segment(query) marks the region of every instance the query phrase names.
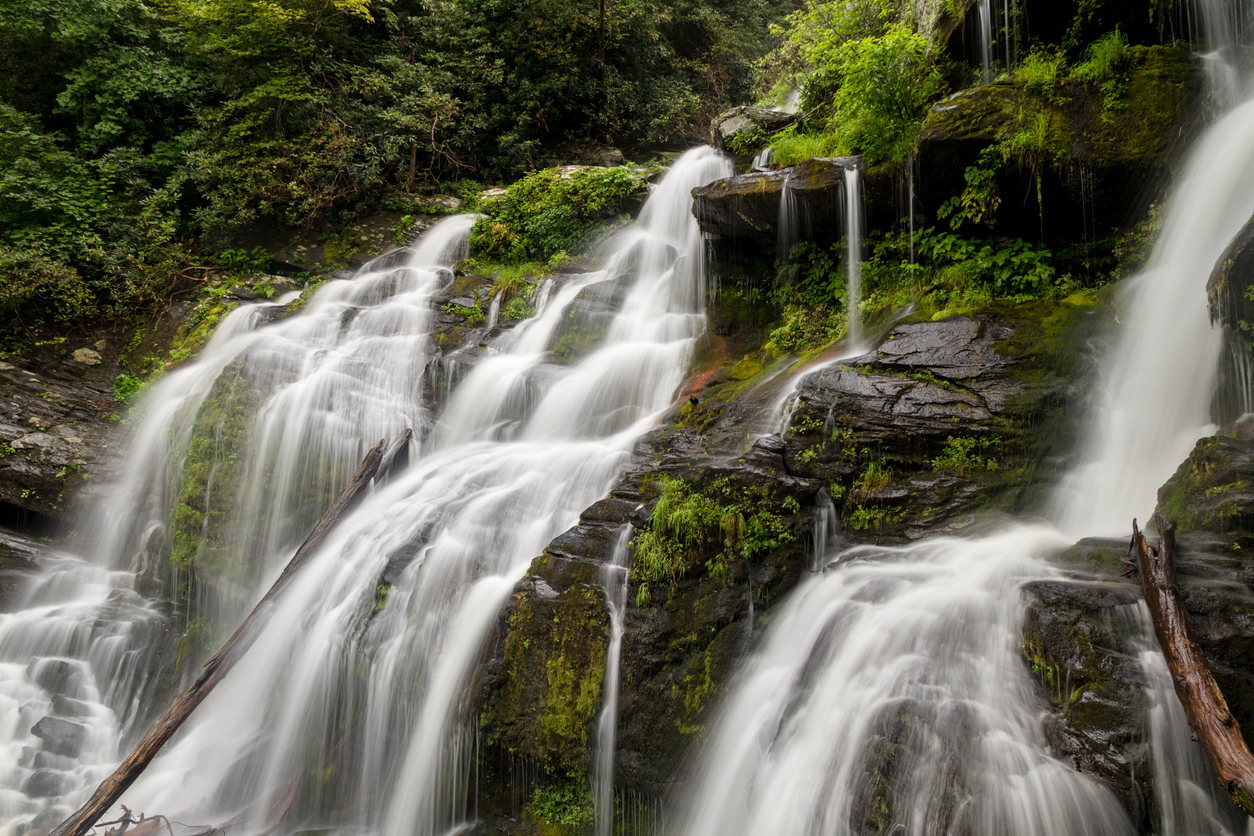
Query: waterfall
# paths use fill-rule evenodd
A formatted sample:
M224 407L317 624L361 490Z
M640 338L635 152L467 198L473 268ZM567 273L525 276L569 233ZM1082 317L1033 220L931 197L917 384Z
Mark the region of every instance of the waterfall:
M1014 639L1021 615L1017 585L1042 571L1034 556L1066 544L1049 528L1024 526L978 540L938 539L899 549L857 547L844 552L813 581L802 586L774 617L764 644L741 677L714 730L702 763L706 766L684 832L692 836L770 833L779 834L891 832L967 832L978 835L1117 834L1133 832L1112 794L1101 785L1046 754L1031 681Z
M373 442L408 427L431 429L408 470L375 491L336 529L279 603L268 631L122 799L132 810L161 811L189 821L261 820L299 785L293 816L404 836L441 833L472 815L467 780L477 741L466 712L466 690L486 636L514 585L545 545L609 488L629 461L631 445L673 401L705 321L701 239L691 212L691 189L732 173L728 160L704 147L678 159L601 269L542 287L536 315L503 332L458 383L440 420L434 421L427 393L432 296L454 278L448 268L463 252L473 217L452 217L426 233L409 259L382 258L351 279L328 282L302 309L274 323L277 306L244 307L227 317L201 360L169 375L147 398L126 471L98 516L96 565L104 566L72 592L0 620L2 699L27 702L21 720L6 727L10 772L5 820L22 824L50 804L77 805L122 753L120 719L139 687L121 682L128 665L113 658L140 644L110 624L110 657L86 636L105 606L133 608L138 626L152 608L129 591L137 572L155 576L166 570L172 508L188 506L187 470L206 449L228 446L213 462L212 496L231 498L214 521L215 535L191 546L193 559L174 574L175 590L194 586L179 607L219 622L211 637L227 633L283 566L321 508ZM31 702L44 672L24 664L33 657L87 658L99 688L85 681L74 697L90 705L116 685L117 701L98 710L101 743L77 763L53 762L77 778L53 797L37 801L18 792L33 768L19 765L22 748L38 744L26 732L44 704ZM569 366L552 363L551 347L581 292L622 299L607 317L601 345ZM79 632L45 652L53 611ZM234 441L205 430L207 414L244 417L229 425ZM6 643L6 628L41 623L45 635Z
M780 202L777 229L777 263L781 266L790 262L792 249L799 241L799 202L795 192L791 187L791 171L785 173L780 192Z
M774 616L763 643L742 673L710 734L683 832L690 834L928 832L987 834L1129 834L1133 827L1109 790L1051 756L1043 738L1030 682L1016 644L1024 610L1017 589L1024 581L1057 574L1042 558L1083 535L1127 532L1132 519L1152 511L1156 491L1187 455L1198 437L1208 432L1222 337L1207 322L1205 282L1223 249L1254 212L1254 103L1245 103L1215 123L1195 147L1170 201L1164 232L1146 271L1120 288L1117 343L1102 376L1099 401L1081 461L1064 480L1053 503L1060 527L1012 525L982 538L933 540L895 549L858 546L830 556L820 576L802 585ZM1147 681L1158 815L1155 832L1222 835L1240 831L1226 799L1217 798L1208 767L1192 745L1160 652L1143 621L1141 662ZM980 3L981 25L986 32L988 6ZM986 38L983 46L986 79L990 68Z
M993 41L992 28L992 19L993 11L991 5L992 0L977 0L977 6L981 57L982 83L987 84L991 83L993 79L992 56L992 45Z
M854 165L844 169L845 201L845 223L847 288L846 297L846 309L848 321L846 336L849 347L858 347L862 339L860 316L862 256L862 196L859 167Z
M1079 465L1061 484L1055 500L1055 517L1062 528L1076 537L1095 534L1126 533L1134 516L1144 520L1154 507L1156 491L1192 449L1197 438L1212 431L1210 407L1222 350L1222 332L1211 327L1206 307L1205 281L1229 242L1254 212L1254 101L1248 101L1214 123L1196 146L1168 204L1163 232L1145 271L1120 287L1118 310L1118 343L1113 355L1104 362L1099 400Z
M619 537L610 563L602 567L602 575L610 618L610 639L606 653L605 674L602 687L603 703L599 718L595 751L596 761L593 777L596 807L595 836L612 836L614 816L614 758L618 717L618 698L623 621L627 603L628 573L630 566L630 554L628 546L633 532L632 525L626 525Z

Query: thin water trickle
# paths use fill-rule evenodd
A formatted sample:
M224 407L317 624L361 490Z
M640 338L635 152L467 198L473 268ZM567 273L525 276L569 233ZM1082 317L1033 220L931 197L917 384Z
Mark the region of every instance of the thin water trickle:
M596 763L593 773L594 796L596 804L595 836L611 836L614 817L614 758L617 734L620 663L624 616L627 604L628 578L631 558L629 544L634 530L628 523L620 534L610 562L603 567L601 572L610 618L610 639L607 650L602 692L602 709L599 717L595 751Z
M854 165L844 169L845 201L845 223L847 291L846 296L847 329L846 342L852 346L860 345L863 337L860 312L862 275L862 235L863 217L861 181L858 166Z
M992 32L992 13L991 0L977 0L977 8L980 44L981 70L981 79L984 84L990 84L993 79L992 54L993 37Z

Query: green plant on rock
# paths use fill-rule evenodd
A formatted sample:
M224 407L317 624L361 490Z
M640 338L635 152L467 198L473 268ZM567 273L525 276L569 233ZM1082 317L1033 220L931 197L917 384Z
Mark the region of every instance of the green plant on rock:
M957 231L964 221L991 227L995 224L994 215L1002 202L996 179L1002 151L996 146L991 146L981 151L975 164L966 168L964 175L966 185L960 196L948 200L938 208L937 214L941 219L948 218L951 228Z
M692 566L703 558L707 572L725 582L730 581L729 564L736 559L750 559L795 539L795 533L773 507L771 488L764 486L734 488L727 479L719 479L702 491L682 479L662 475L660 496L647 524L633 538L634 553L632 575L641 584L674 585ZM783 509L794 513L798 507L794 501L782 503Z
M529 805L532 814L547 824L568 827L576 827L590 825L595 818L594 803L586 778L572 773L563 780L544 786L536 787L532 794Z
M518 321L532 316L536 311L527 306L526 302L521 298L516 297L508 301L501 309L501 318L506 321Z
M487 203L472 232L470 247L472 254L511 263L536 259L547 260L554 256L578 249L588 243L597 226L624 209L629 198L646 190L647 185L643 179L625 168L552 168L532 173L506 189L505 194Z
M965 475L967 470L997 471L998 465L996 459L979 455L975 451L997 446L1002 440L998 437L956 437L950 436L946 440L942 453L930 461L933 471L949 470L954 472L960 477Z

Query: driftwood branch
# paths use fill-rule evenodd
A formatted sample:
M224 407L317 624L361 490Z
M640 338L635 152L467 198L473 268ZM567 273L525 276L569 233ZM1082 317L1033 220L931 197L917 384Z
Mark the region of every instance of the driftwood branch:
M362 498L378 473L387 449L392 463L398 464L411 433L407 429L388 450L386 438L369 451L344 489L319 521L270 589L236 631L205 665L198 679L181 694L117 770L100 784L90 800L52 832L51 836L85 836L140 775L164 745L249 649L264 629L274 611L276 599L286 590L295 575L319 548L331 530Z
M1201 743L1218 777L1235 805L1254 817L1254 760L1197 643L1177 586L1174 565L1174 523L1157 513L1155 519L1161 538L1159 549L1150 547L1134 521L1132 547L1145 598L1149 608L1156 635L1166 658L1176 693L1183 707L1194 738Z

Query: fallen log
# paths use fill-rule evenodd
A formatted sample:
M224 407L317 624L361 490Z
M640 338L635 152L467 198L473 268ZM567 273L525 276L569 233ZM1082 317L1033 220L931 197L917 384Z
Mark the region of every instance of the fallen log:
M1165 656L1175 689L1195 739L1201 743L1220 781L1237 807L1254 817L1254 759L1195 638L1188 613L1180 599L1174 568L1174 523L1159 514L1154 515L1162 541L1157 549L1151 548L1133 520L1132 551L1157 638Z
M49 836L85 836L140 775L174 733L244 655L259 636L273 613L276 600L290 584L292 579L318 549L334 526L365 494L380 469L387 443L385 438L369 451L339 496L318 522L269 590L231 637L208 661L196 681L181 694L117 770L101 783L91 798L77 811L58 826ZM406 430L392 446L390 459L397 461L404 443L408 442L412 431Z

